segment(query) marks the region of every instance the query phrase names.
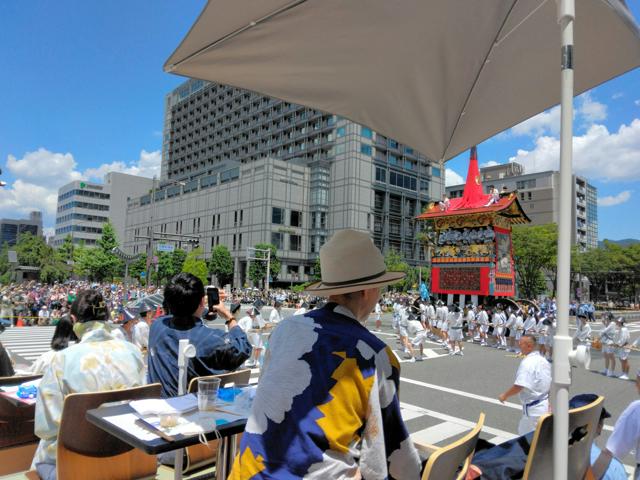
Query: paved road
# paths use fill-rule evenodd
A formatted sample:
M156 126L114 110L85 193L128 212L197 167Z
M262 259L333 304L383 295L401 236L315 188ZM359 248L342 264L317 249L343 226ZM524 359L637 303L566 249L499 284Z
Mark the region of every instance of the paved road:
M402 360L401 386L400 395L404 418L412 435L432 444L446 444L468 430L482 411L486 414L482 437L495 443L514 437L516 432L521 410L516 396L503 406L496 397L511 385L520 360L505 352L465 342L464 356L450 356L434 342L427 346L426 361L413 363ZM604 445L618 416L631 401L640 398L634 387L634 382L605 377L596 372L603 368L602 353L593 351L591 371L573 368L571 395L588 392L606 396L605 405L613 417L607 420L603 434L598 440L599 445ZM27 359L36 359L38 352L47 351L53 327L10 328L0 336L0 340L8 348L14 350ZM383 329L377 335L395 349L402 359L402 355L391 329L391 318L388 314L383 316ZM634 352L630 358L632 373L640 366L640 356ZM640 332L640 319L628 325L633 332ZM633 458L626 458L625 463L632 465ZM254 380L258 373L255 369Z

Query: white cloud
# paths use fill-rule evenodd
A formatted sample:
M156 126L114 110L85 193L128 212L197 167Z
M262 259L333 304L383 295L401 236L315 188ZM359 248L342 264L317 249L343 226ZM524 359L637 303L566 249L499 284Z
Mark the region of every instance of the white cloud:
M456 172L451 169L447 168L445 171L445 186L459 185L460 184L464 183L464 181L463 177Z
M96 168L87 169L84 173L88 179L102 180L105 174L109 172L118 172L152 178L154 175L160 177L161 154L160 151L147 152L146 150L142 150L140 154L140 158L134 163L127 164L121 161L117 161L107 164L103 164Z
M71 153L54 153L42 148L34 152L27 152L22 159L18 159L12 155L8 155L7 160L7 168L15 177L37 185L49 186L53 184L60 186L73 180L78 180L82 178L81 172L75 171L77 164Z
M55 214L57 198L57 188L50 188L32 183L26 182L21 179L17 179L9 186L0 189L0 211L4 217L26 216L30 211L39 210L51 214Z
M577 174L593 179L620 181L633 181L640 180L640 119L635 119L628 125L621 125L617 132L610 133L604 125L592 125L582 136L574 136L573 163L574 170ZM535 148L530 151L521 149L508 161L515 161L524 165L527 172L534 172L559 169L559 139L548 136L541 136L535 140Z
M627 202L631 197L631 191L625 190L614 196L608 196L602 197L597 199L598 206L605 207L609 207L621 204Z
M492 160L482 163L478 166L481 168L489 167L499 165L499 162Z
M149 152L142 150L138 159L129 163L117 161L81 171L77 170L77 163L71 153L59 153L51 152L44 148L40 148L36 151L27 153L21 158L17 158L13 155L7 155L7 170L16 178L13 182L0 190L0 215L9 218L15 218L25 216L33 210L40 210L44 214L43 223L48 229L54 224L57 205L57 196L58 188L73 180L90 179L101 181L106 173L114 171L149 177L160 174L161 155L160 151Z
M551 135L555 136L559 135L560 127L560 116L561 110L559 105L552 108L526 120L508 130L506 135L500 138L506 138L510 135L517 136L527 136L538 137L544 135ZM574 118L587 128L596 122L607 119L607 105L599 102L593 99L589 91L576 98L574 112Z
M640 106L640 99L636 100L635 99L634 103L636 106Z
M560 107L556 106L548 110L526 120L510 129L510 133L516 136L539 136L547 133L558 134L560 126Z
M607 106L604 104L592 99L590 93L588 92L579 96L578 99L579 106L577 108L578 115L582 117L582 119L585 123L590 124L599 121L604 121L607 117Z
M620 98L624 97L624 93L620 92L617 92L613 94L611 98L614 100L620 99Z

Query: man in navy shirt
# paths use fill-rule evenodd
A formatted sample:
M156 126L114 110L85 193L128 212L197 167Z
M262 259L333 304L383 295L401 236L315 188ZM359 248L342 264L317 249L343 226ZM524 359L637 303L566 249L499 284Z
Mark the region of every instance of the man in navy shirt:
M162 396L169 397L178 395L178 347L180 339L187 339L196 347L196 356L189 360L187 375L188 380L195 377L220 374L237 369L250 356L252 349L245 333L238 326L231 312L221 303L213 307L225 321L228 331L207 327L202 323L201 316L205 308L206 297L202 281L190 273L180 273L173 278L164 290L164 309L169 315L158 318L151 326L149 337L148 377L149 383L162 383Z

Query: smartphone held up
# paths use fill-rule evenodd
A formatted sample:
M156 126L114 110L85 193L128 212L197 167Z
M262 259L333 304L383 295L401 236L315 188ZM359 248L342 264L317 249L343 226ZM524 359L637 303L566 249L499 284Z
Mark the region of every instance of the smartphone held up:
M211 286L206 287L207 302L208 310L205 319L211 321L215 320L217 318L217 314L213 307L220 303L219 291L217 287Z

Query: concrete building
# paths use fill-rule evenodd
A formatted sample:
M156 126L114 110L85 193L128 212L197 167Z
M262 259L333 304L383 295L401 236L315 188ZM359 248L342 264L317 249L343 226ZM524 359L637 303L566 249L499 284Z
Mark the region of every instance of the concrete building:
M58 192L57 213L53 247L61 246L65 238L70 235L74 244L83 243L87 246L94 246L102 234L102 225L110 220L120 241L124 240L127 202L129 197L138 196L152 188L153 181L147 178L115 172L105 174L104 184L85 181L73 181L61 187Z
M35 236L42 236L43 232L42 216L42 212L38 211L33 211L30 214L28 219L0 219L0 246L6 243L11 246L16 245L19 236L23 233L29 232Z
M559 222L559 171L549 171L526 174L523 166L514 162L497 165L480 169L483 185L487 194L492 185L501 190L504 186L510 191L517 190L522 207L531 220L531 225L540 225ZM597 197L597 189L584 178L573 175L573 216L572 241L582 250L597 248L598 242ZM461 196L465 185L446 186L447 195L451 198Z
M127 218L125 250L135 252L146 251L145 239L135 239L155 225L153 232L199 234L207 257L213 244L224 243L230 249L236 263L234 284L245 283L246 248L264 242L276 244L283 267L278 280L284 283L307 281L321 245L337 230L348 227L370 232L376 244L384 250L395 248L412 264L419 263L422 250L417 239L418 227L413 220L424 205L441 196L444 190L443 167L410 148L360 125L339 117L232 87L191 79L166 96L161 179L152 203L150 196L130 200Z

